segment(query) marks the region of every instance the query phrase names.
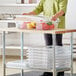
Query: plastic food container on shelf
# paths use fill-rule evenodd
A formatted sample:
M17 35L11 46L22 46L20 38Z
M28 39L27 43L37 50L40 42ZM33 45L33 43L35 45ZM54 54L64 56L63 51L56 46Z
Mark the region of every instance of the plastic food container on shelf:
M43 69L50 69L48 70L53 69L53 66L54 62L53 64L54 59L53 61L54 56L54 52L52 46L51 48L45 47L40 48L42 47L32 47L34 48L29 48L28 51L27 55L28 59L27 59L29 67L31 68L35 68L36 70L36 68ZM71 62L71 53L69 47L70 46L56 46L55 57L56 55L55 59L56 58L55 60L56 68L70 68Z

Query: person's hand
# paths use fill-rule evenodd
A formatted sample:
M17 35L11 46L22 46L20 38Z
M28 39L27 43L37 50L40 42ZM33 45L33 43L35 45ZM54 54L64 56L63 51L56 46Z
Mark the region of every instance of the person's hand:
M29 15L29 13L24 13L21 15Z
M54 15L51 20L54 21L58 20L57 19L56 15L55 17Z
M61 16L63 16L65 14L63 10L60 11L53 16L51 20L54 21L56 21L58 17L59 18Z

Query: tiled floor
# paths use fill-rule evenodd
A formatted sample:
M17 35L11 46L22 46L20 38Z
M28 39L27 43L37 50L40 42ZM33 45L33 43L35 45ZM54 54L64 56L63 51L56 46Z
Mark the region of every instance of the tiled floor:
M16 73L20 73L21 71L22 70L14 69L7 69L6 74L7 72L7 76L8 75ZM0 57L0 76L3 76L3 72L2 63L2 59ZM73 66L74 73L76 73L76 61L74 61ZM19 58L15 58L9 57L11 58L7 58L7 61L13 60L11 61L16 60ZM27 72L27 71L26 70L26 72Z

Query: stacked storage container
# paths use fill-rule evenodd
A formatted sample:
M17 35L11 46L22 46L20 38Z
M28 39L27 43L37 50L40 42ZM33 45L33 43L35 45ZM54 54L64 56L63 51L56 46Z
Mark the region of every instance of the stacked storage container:
M53 64L54 60L54 49L51 47L32 47L34 48L29 48L28 51L27 56L28 54L28 61L29 67L33 68L46 69L52 69L53 67L54 62ZM70 68L71 62L71 52L69 48L69 46L56 46L55 49L55 57L56 59L55 60L56 68Z

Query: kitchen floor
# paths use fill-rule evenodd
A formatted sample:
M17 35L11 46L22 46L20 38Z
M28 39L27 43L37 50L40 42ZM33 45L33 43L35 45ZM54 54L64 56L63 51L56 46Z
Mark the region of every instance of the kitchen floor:
M7 69L6 74L8 75L16 73L20 73L21 71L22 70L14 69ZM18 60L20 58L14 57L7 57L6 60L7 62L10 61ZM3 76L2 71L3 73L2 62L2 58L0 58L0 76ZM76 73L76 61L74 61L73 65L74 69L73 67L74 73ZM25 72L27 72L26 70Z

